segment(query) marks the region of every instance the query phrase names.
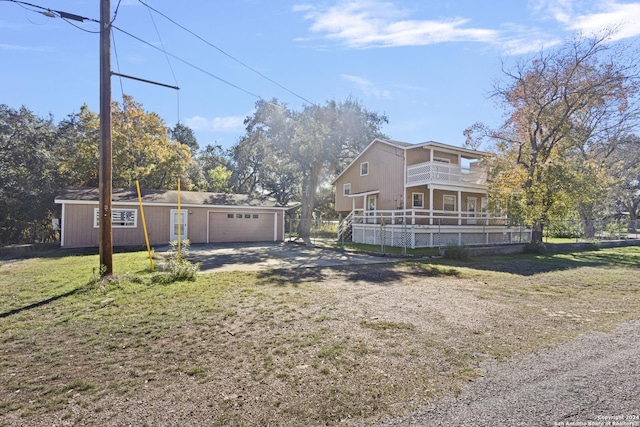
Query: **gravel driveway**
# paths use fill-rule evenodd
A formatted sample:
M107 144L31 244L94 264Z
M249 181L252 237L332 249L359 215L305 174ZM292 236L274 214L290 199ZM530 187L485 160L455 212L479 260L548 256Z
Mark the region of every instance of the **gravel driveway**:
M640 319L622 325L610 334L602 333L582 336L575 340L551 350L511 360L503 364L485 364L486 376L465 387L458 398L447 398L435 405L424 407L408 418L389 420L378 427L405 426L582 426L640 426Z
M274 269L287 269L317 267L333 267L351 265L386 263L399 260L396 258L391 258L326 249L289 242L276 242L274 243L236 243L201 245L192 245L189 251L189 260L200 263L200 271L207 272L234 271L238 270L251 271ZM164 251L169 249L164 247Z

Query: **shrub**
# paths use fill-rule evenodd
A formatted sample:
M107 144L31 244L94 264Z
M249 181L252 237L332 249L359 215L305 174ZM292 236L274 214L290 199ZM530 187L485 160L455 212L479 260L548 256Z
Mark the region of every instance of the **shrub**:
M178 241L171 242L171 248L168 255L167 260L161 267L165 272L157 274L152 277L152 282L165 284L180 281L195 281L199 270L199 263L192 263L187 259L190 245L190 240L183 240L181 246L181 250L178 252Z
M445 247L443 256L445 259L460 260L464 260L469 258L469 252L467 246L450 243Z
M530 242L526 244L525 248L525 252L528 253L541 254L545 252L546 251L546 247L544 243L542 242Z

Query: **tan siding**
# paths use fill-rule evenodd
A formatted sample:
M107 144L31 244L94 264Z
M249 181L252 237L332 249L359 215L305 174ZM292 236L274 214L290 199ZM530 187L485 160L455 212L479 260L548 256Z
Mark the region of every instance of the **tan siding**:
M93 227L93 219L94 209L98 205L66 205L64 223L62 224L64 236L64 247L71 248L97 246L99 237L98 229Z
M63 226L65 248L90 247L97 247L99 243L99 229L93 227L93 219L95 204L91 205L67 204L65 208L65 214ZM163 206L145 206L144 211L150 246L168 245L170 236L170 212L177 207ZM243 223L245 228L235 230L240 240L236 241L273 241L274 233L274 211L270 212L249 212L260 214L259 220L247 219L248 223ZM138 206L113 204L113 208L121 208L136 209L138 213L137 228L122 228L114 227L112 233L114 246L141 246L145 244L142 218ZM193 243L207 243L207 212L212 209L204 207L182 209L189 212L188 219L187 238ZM284 235L282 223L283 212L278 211L278 239L283 241ZM223 241L234 241L231 232ZM247 210L235 210L234 213L243 213ZM226 212L223 212L224 217L226 220ZM246 228L247 224L252 227Z
M352 210L352 199L343 195L343 184L351 183L351 194L380 190L377 202L377 209L384 210L392 210L400 207L403 189L404 169L403 150L382 143L376 142L353 163L336 182L336 211L345 214ZM360 176L360 164L364 162L369 162L369 174L365 176ZM356 208L363 208L364 197L355 197Z

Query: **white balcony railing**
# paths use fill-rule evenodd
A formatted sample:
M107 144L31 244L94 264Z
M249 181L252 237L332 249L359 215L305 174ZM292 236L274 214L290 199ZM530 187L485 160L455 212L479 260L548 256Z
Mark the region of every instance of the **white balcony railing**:
M489 226L508 226L512 223L508 217L498 214L491 214L487 212L463 211L453 211L422 209L392 210L385 210L365 211L361 209L357 209L350 213L350 219L355 223L360 223L394 225L404 224L411 225L454 225L458 226L462 225Z
M413 165L407 167L407 184L428 184L432 183L455 184L461 184L486 185L486 174L482 171L473 171L463 168L459 165L439 162L426 162Z

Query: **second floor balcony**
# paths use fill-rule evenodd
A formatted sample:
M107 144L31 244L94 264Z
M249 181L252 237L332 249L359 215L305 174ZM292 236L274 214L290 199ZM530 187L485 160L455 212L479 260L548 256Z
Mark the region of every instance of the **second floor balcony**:
M461 165L434 161L421 163L407 166L407 185L423 185L435 183L464 186L475 186L480 187L485 186L487 181L485 171L479 168L462 167Z

